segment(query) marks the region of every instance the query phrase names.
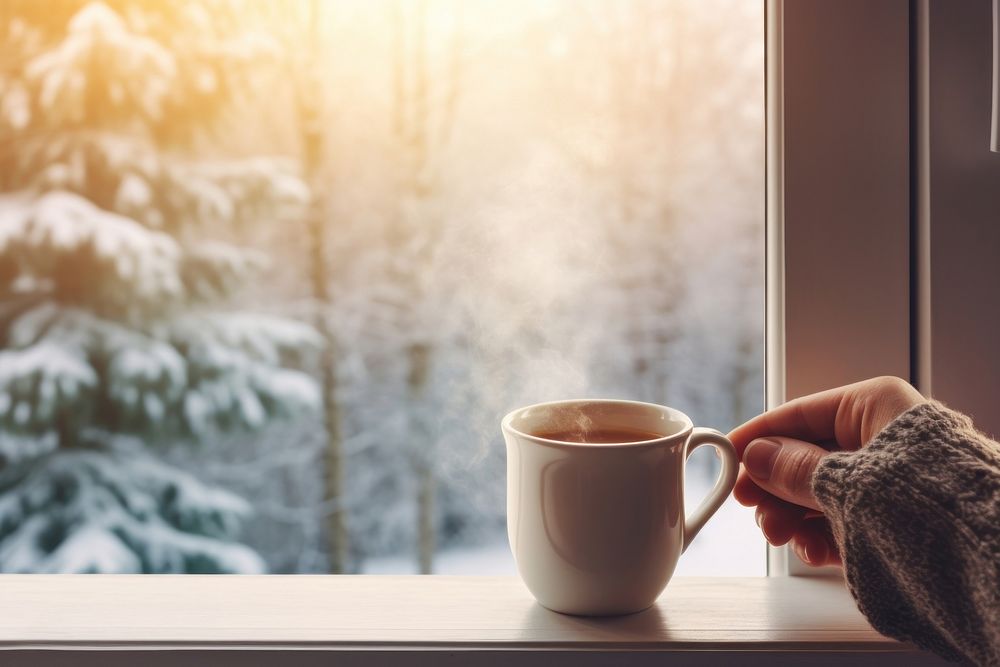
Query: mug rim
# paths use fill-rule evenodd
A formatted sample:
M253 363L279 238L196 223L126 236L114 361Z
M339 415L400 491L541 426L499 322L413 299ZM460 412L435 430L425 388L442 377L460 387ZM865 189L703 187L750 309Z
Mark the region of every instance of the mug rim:
M649 447L663 444L669 441L689 436L694 427L690 417L678 409L663 405L648 402L620 399L596 398L578 398L542 402L519 407L507 413L501 421L501 431L547 446L569 449L596 449ZM656 439L619 443L577 443L545 438L521 431L511 425L516 413L533 408L543 408L576 403L588 403L621 404L645 407L668 413L684 424L683 428L675 434L662 436Z

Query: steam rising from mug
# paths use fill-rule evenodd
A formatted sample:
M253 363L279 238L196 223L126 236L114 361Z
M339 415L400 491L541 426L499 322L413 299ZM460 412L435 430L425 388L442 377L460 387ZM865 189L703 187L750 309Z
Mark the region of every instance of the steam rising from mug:
M566 172L558 157L540 148L529 168L498 192L493 202L479 202L467 209L480 220L470 221L477 234L451 234L438 249L439 256L448 260L436 263L437 273L429 279L452 287L438 292L448 295L447 308L433 309L463 319L446 328L463 330L463 343L469 355L470 377L455 379L455 391L449 392L449 412L460 416L467 428L471 416L480 446L475 458L486 457L499 444L495 418L515 405L575 396L592 396L601 392L587 372L600 348L601 326L580 326L593 321L594 289L612 269L608 261L606 231L601 225L581 223L592 218L594 203L581 196L575 179L558 175Z

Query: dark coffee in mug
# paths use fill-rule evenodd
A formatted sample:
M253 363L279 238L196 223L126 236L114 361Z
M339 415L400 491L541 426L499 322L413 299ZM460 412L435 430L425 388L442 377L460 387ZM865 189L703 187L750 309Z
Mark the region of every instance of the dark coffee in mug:
M537 432L532 434L538 437L550 440L572 443L597 444L625 444L659 439L663 437L661 434L644 430L621 428L593 428L585 430L579 429Z

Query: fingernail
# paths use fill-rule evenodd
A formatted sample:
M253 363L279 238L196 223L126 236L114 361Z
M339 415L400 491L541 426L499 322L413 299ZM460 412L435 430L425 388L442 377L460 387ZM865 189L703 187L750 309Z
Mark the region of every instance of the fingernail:
M817 565L822 563L825 561L827 554L826 549L824 544L816 542L806 542L803 547L804 560L811 564Z
M782 446L776 441L764 439L759 439L751 442L744 452L743 463L751 475L759 479L766 480L770 478L775 459Z

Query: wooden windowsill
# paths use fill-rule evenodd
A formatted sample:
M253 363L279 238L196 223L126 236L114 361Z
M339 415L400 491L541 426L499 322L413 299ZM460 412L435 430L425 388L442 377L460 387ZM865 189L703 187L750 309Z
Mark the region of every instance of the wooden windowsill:
M911 647L883 637L868 627L839 580L815 578L676 578L654 607L635 615L616 618L586 618L558 615L539 606L518 579L510 577L322 576L150 576L0 575L0 648L28 654L36 650L92 651L97 650L244 650L284 654L283 665L295 651L358 651L376 649L426 651L548 651L627 650L643 652L839 652L880 654L882 663L893 654L907 664L927 658Z

